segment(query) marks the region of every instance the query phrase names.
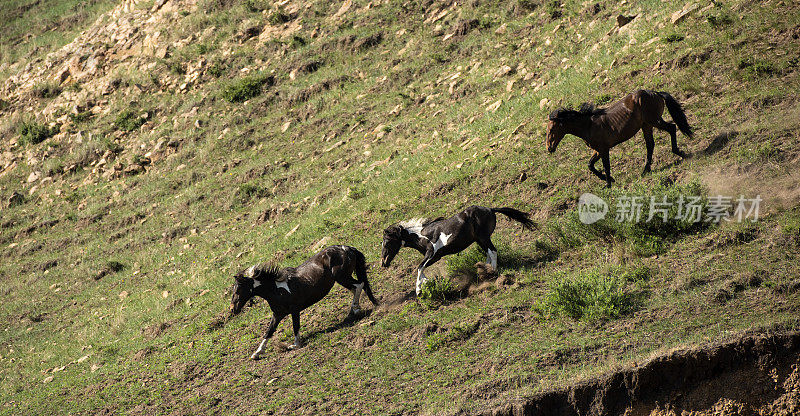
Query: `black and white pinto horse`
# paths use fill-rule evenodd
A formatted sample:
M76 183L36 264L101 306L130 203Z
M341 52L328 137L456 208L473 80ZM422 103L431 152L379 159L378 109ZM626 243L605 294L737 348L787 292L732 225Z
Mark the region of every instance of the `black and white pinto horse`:
M238 314L249 299L258 295L267 301L273 314L269 327L260 345L250 358L258 359L263 352L268 339L272 336L281 320L288 315L292 316L294 343L289 349L302 347L302 341L299 335L300 320L299 313L320 300L329 293L335 282L354 293L348 317L360 313L359 302L362 288L374 306L378 304L367 280L365 256L353 247L338 245L325 248L297 267L280 269L264 265L255 265L239 272L234 277L235 281L230 311L234 314ZM354 271L357 279L351 278Z
M402 247L409 247L417 250L425 256L417 269L416 292L418 296L425 281L424 269L433 264L444 256L461 252L475 242L487 253L486 263L497 269L497 250L491 240L491 236L496 226L496 213L500 213L522 224L524 228L531 230L534 224L527 213L511 208L490 208L479 206L471 206L452 217L445 219L440 217L433 220L413 219L390 226L384 230L382 253L382 267L389 267L393 259Z

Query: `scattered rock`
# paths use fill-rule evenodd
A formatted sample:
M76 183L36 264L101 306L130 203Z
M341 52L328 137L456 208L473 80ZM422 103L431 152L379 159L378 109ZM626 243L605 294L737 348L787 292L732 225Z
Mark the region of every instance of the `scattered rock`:
M123 171L124 175L132 176L140 173L144 171L144 167L142 165L133 163L135 164L128 165Z
M507 65L502 65L494 74L494 78L499 78L513 73L515 71L514 70L511 66Z
M550 102L548 98L542 98L539 103L539 108L543 110L544 108L548 106L549 102Z
M677 25L700 6L695 3L693 4L688 4L682 9L673 13L671 16L671 23Z
M54 376L51 375L51 376L46 377L42 382L46 384L52 382L54 380Z
M486 107L486 110L491 112L493 113L497 111L501 105L502 104L502 100L497 100L497 101L493 103Z
M124 299L128 297L129 295L130 294L126 291L123 291L119 293L118 296L120 299Z
M38 181L41 177L41 172L39 171L34 171L30 173L27 179L27 182L30 183Z

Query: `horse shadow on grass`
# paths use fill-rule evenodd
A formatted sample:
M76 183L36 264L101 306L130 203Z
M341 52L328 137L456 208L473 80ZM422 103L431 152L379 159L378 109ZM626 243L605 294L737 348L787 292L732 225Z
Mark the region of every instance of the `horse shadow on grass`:
M363 319L372 315L373 309L368 310L362 310L357 313L347 315L343 320L324 329L320 329L312 331L305 336L305 340L309 341L319 336L331 333L342 329L351 327Z

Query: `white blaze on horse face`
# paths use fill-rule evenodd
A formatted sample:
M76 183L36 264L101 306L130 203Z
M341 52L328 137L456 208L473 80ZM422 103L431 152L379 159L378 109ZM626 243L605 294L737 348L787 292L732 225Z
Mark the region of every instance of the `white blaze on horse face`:
M444 234L445 233L440 233L440 235L438 239L433 245L434 252L435 254L438 250L447 245L449 238L453 235L452 233L448 235Z
M284 289L290 294L291 292L288 286L288 282L287 281L284 281L280 282L275 282L276 288L280 288Z
M254 289L261 285L262 284L261 281L254 279L253 289L254 287Z
M486 263L490 264L495 271L497 268L497 252L490 249L488 249L487 252L487 258Z

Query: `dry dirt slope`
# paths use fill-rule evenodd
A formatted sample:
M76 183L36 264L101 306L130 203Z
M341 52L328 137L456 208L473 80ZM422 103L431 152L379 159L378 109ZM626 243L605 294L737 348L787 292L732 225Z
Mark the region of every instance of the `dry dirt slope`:
M800 15L796 1L663 3L656 1L402 1L287 2L207 0L96 2L87 10L79 2L18 0L1 5L21 28L34 15L45 33L0 38L3 86L0 104L0 314L1 412L9 414L75 413L414 414L478 413L631 365L683 346L732 342L745 331L796 330L800 290L796 270L800 231L798 206ZM266 324L263 301L232 321L224 317L231 274L240 267L266 260L294 266L324 244L354 244L374 263L369 275L385 305L356 323L341 323L348 294L338 289L302 317L308 347L290 353L277 348L260 362L246 361ZM530 234L501 218L496 236L501 248L501 276L443 302L419 303L411 295L416 254L403 252L391 269L378 268L381 229L408 217L447 215L472 203L532 210L541 228ZM587 151L579 140L567 138L553 156L542 149L544 119L555 106L591 100L603 104L639 87L669 91L684 104L698 135L678 141L696 157L681 162L659 137L653 175L640 177L644 152L639 137L617 148L611 157L618 187L610 193L586 170ZM586 190L610 199L626 194L697 192L763 195L765 215L759 223L650 229L603 224L585 228L573 216L577 197ZM473 274L477 253L442 262L438 275ZM568 407L574 390L593 398L605 383L545 395ZM778 362L777 396L792 363ZM70 23L51 15L58 7L72 7ZM584 288L576 300L558 296L564 289ZM785 345L780 339L735 345ZM628 380L636 371L627 369L610 380ZM290 339L285 323L275 344ZM768 405L731 397L755 409ZM714 400L694 410L713 411ZM669 396L674 409L688 404Z

